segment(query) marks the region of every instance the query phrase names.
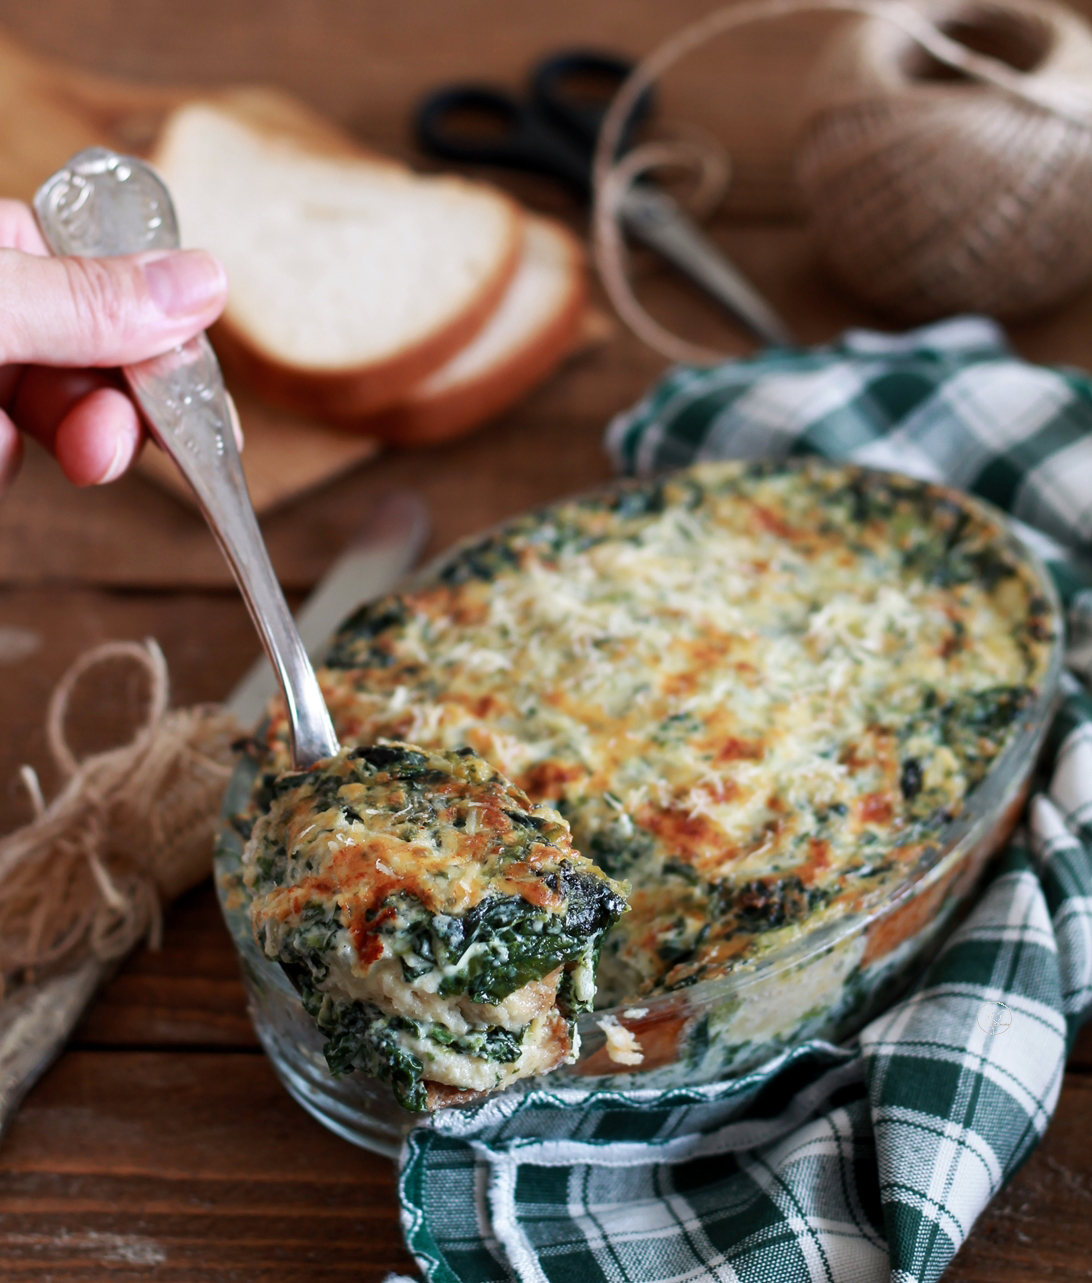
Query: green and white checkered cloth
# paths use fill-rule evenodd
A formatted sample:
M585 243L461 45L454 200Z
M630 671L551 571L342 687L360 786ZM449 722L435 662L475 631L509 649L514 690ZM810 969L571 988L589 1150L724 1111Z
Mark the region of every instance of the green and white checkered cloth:
M1092 383L1081 373L1031 366L1012 355L992 322L962 318L897 337L854 331L829 348L767 354L710 370L676 369L608 429L608 444L621 470L646 473L704 458L781 456L811 452L947 481L984 496L1036 529L1028 535L1051 566L1068 609L1070 668L1040 791L974 910L911 993L842 1049L813 1040L734 1082L665 1091L597 1092L544 1088L495 1098L474 1109L446 1111L411 1134L402 1155L400 1192L407 1243L431 1283L652 1283L797 1283L906 1283L939 1278L988 1202L1029 1155L1048 1124L1058 1098L1067 1051L1092 1002L1092 651L1092 575L1079 559L1092 549Z

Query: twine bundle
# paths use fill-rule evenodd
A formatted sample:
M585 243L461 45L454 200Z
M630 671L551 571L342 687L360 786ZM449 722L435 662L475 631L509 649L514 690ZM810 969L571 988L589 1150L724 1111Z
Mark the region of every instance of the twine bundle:
M50 750L65 781L57 797L46 807L34 772L24 766L22 776L38 813L31 823L0 839L0 980L33 977L42 970L78 964L93 956L107 962L124 955L144 936L156 947L161 932L161 905L202 880L209 872L218 806L232 768L231 740L239 731L229 712L215 705L168 711L169 686L165 660L156 643L113 642L86 653L70 668L53 693L46 718ZM146 719L129 744L77 761L65 739L64 726L72 691L88 671L102 663L133 662L146 672L150 687Z
M1092 127L955 75L889 22L866 16L834 41L814 84L815 101L822 103L803 136L797 155L797 174L824 257L838 278L855 294L901 321L918 322L961 311L983 312L1002 319L1016 319L1052 305L1092 279ZM1067 9L1023 0L931 0L925 13L946 31L1018 68L1041 86L1082 80L1092 89L1092 32Z
M851 12L858 20L834 38L812 90L816 112L802 139L798 157L799 176L822 248L834 272L861 297L899 319L918 321L970 309L1009 319L1048 306L1092 280L1092 234L1088 212L1092 195L1092 31L1068 9L1036 0L830 0L745 0L707 15L663 43L634 70L612 102L601 131L595 161L594 254L605 289L622 318L645 342L671 360L701 364L723 361L728 355L685 342L658 324L637 301L628 282L618 212L627 187L644 174L667 165L694 169L693 150L649 143L615 159L625 123L642 93L685 56L722 34L751 23L812 11Z

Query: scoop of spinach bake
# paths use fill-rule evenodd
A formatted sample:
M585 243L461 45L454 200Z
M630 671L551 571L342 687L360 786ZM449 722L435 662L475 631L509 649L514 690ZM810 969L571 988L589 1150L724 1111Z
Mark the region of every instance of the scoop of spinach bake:
M413 1111L448 1104L554 1068L576 1053L575 1017L591 1008L600 938L625 909L621 888L572 848L568 825L552 807L536 805L469 749L426 752L399 743L348 750L306 772L267 777L243 862L255 936L267 955L278 960L299 992L305 1008L326 1036L325 1057L334 1074L360 1070L390 1082L399 1102Z
M558 503L466 544L412 588L365 607L344 624L318 676L343 744L412 741L433 752L468 745L534 799L557 808L571 826L575 847L631 887L628 911L603 941L596 1005L610 1005L676 990L750 966L808 930L869 909L936 858L940 837L1001 753L1042 682L1052 647L1053 614L1023 553L987 508L912 479L812 461L801 464L702 464L664 479L623 484L612 492ZM273 709L263 767L274 774L288 763L284 712Z

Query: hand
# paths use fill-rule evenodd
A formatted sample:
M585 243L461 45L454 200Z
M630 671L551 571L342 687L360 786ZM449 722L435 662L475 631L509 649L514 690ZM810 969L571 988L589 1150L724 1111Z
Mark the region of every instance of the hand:
M145 434L136 408L125 391L115 367L153 357L191 338L215 320L225 304L227 284L224 270L214 258L200 251L153 252L102 259L50 258L29 207L19 202L0 199L0 490L17 473L22 454L22 432L35 437L55 455L67 477L78 485L102 484L122 475L139 452Z

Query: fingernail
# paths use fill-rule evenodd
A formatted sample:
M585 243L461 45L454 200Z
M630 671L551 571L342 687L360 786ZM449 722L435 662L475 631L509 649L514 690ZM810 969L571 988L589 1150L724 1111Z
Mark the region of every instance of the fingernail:
M126 434L119 430L115 430L115 444L113 457L111 462L104 474L93 484L100 485L115 481L125 470L129 461L129 444L125 439Z
M6 487L14 478L18 472L22 456L22 439L18 431L4 412L0 410L0 490Z
M226 278L222 267L217 260L201 250L174 252L143 263L143 270L151 298L159 310L167 316L178 318L200 312L222 295L226 287Z

